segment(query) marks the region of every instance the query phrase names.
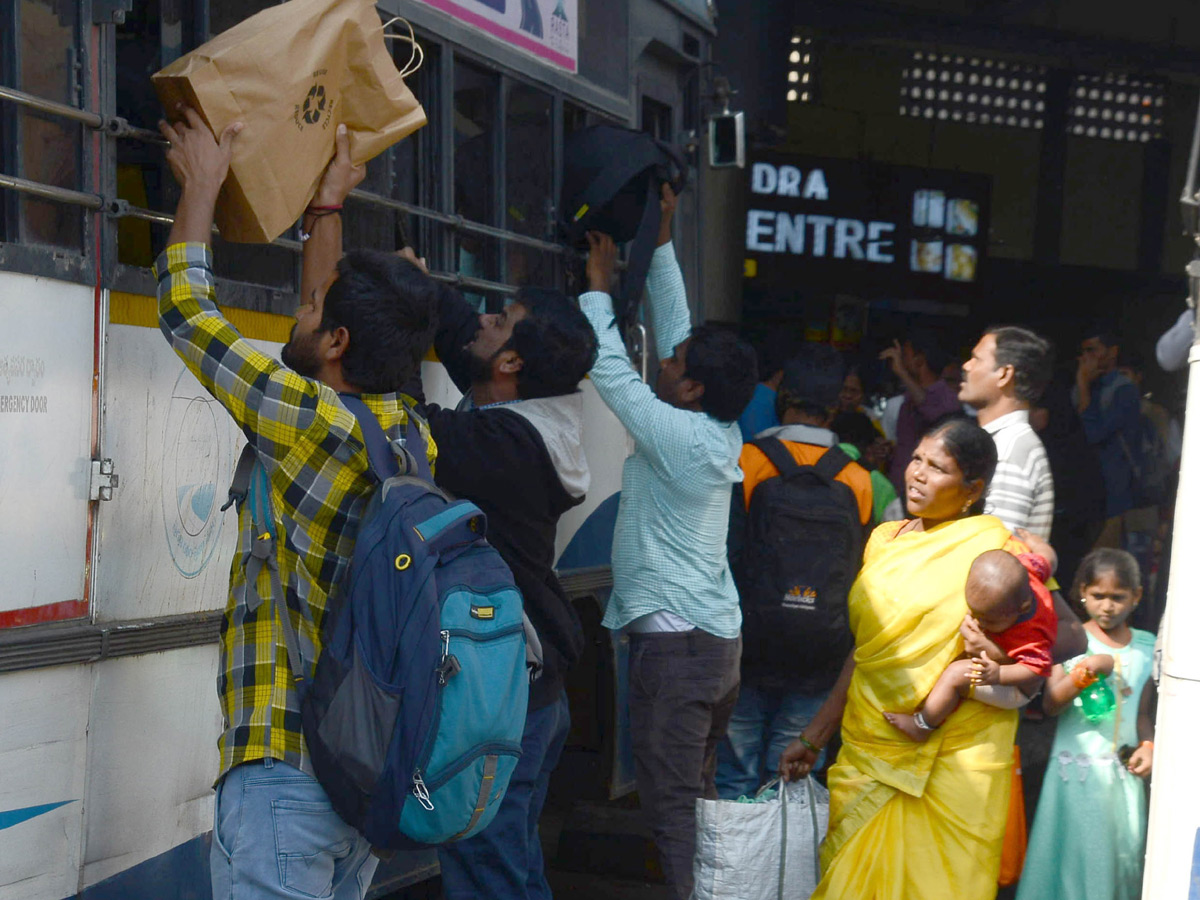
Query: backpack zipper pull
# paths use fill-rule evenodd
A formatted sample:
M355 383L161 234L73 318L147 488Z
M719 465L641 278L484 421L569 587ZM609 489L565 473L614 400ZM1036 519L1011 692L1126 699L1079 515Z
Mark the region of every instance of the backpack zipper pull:
M434 811L434 804L431 802L427 788L423 780L420 770L419 769L414 773L412 793L416 797L423 808L427 811Z
M439 665L444 664L449 655L450 633L447 629L440 632L442 643L441 657L440 658Z

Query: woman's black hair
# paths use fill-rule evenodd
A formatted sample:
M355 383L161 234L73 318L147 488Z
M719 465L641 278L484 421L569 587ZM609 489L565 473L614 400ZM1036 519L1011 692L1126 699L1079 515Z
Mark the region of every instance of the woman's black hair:
M1090 552L1082 561L1077 569L1072 590L1075 598L1082 603L1084 588L1099 579L1104 572L1112 572L1120 586L1132 591L1140 590L1142 586L1140 568L1135 557L1126 551L1112 548L1099 548Z
M926 436L939 438L947 452L953 457L963 476L964 485L982 479L984 489L979 498L969 509L970 514L980 514L983 509L983 500L997 465L997 450L993 439L989 433L968 418L956 416L937 423L927 432Z

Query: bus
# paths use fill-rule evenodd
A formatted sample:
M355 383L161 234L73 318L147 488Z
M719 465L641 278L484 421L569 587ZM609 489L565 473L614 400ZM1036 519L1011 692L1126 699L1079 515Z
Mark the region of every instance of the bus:
M158 331L152 261L165 239L178 191L164 162L151 74L273 0L0 0L0 321L0 632L0 895L9 900L206 897L220 713L215 688L219 636L236 526L220 509L243 440L230 419L184 368ZM434 277L454 283L483 310L495 310L523 282L572 291L573 250L558 241L556 208L565 136L591 123L610 122L640 128L686 147L694 186L682 197L675 238L695 318L729 320L728 298L704 272L703 209L724 188L708 176L700 135L716 12L706 0L386 0L378 5L381 21L400 15L412 23L426 58L409 83L428 114L429 125L369 163L367 179L346 205L346 245L394 249L410 241L429 262ZM592 793L615 797L633 788L622 680L624 646L598 625L611 583L609 554L628 436L585 381L585 446L593 480L587 501L563 517L558 538L559 573L588 630L588 651L571 684L572 751L598 761ZM300 244L294 230L268 246L214 242L218 302L242 333L273 355L288 338L298 285ZM399 854L379 869L374 897L436 875L436 856L429 851ZM458 396L433 358L423 365L429 399L452 404Z

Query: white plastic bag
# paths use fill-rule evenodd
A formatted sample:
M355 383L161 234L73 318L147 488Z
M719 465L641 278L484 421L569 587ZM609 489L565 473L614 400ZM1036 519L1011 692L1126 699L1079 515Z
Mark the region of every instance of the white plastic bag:
M780 785L779 795L770 800L752 803L700 799L696 801L697 836L692 900L808 900L819 882L818 850L828 824L828 791L810 777L800 781Z

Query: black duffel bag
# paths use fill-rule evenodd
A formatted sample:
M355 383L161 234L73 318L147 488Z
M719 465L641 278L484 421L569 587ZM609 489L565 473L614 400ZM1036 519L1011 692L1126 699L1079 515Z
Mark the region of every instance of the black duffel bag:
M617 244L631 242L622 291L614 297L614 311L623 326L633 321L656 242L661 217L660 200L662 183L670 183L677 194L686 187L687 165L679 149L644 132L602 123L581 129L568 136L564 145L564 172L559 206L565 240L577 249L587 250L586 232L593 231L609 234Z

